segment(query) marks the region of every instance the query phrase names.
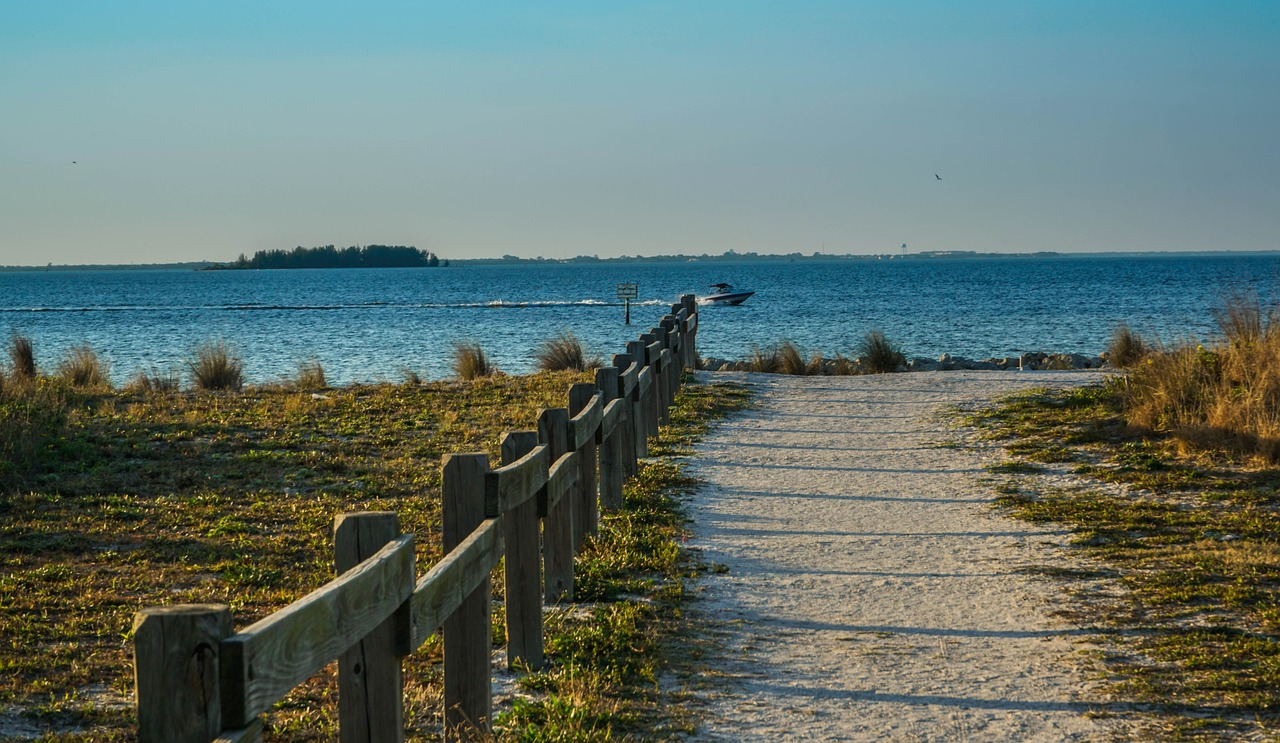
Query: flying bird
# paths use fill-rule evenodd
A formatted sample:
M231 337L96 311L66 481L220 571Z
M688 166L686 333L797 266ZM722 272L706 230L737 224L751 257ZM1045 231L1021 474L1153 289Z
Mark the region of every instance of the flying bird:
M935 178L938 180L942 180L940 176L941 175L939 175L935 173Z

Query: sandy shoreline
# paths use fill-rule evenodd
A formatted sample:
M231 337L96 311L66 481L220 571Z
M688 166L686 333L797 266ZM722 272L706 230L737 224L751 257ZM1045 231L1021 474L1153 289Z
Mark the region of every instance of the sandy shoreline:
M701 740L996 740L1051 741L1105 739L1107 730L1087 712L1101 702L1081 631L1049 615L1056 588L1021 569L1046 560L1065 534L1001 517L988 506L995 493L977 480L998 456L946 445L957 437L938 414L944 406L980 402L1022 388L1083 384L1100 378L1097 372L957 372L819 378L745 374L715 375L749 381L757 387L759 407L719 425L695 450L691 470L709 483L690 504L693 534L688 545L721 569L701 581L692 609L709 630L713 654L694 691L705 714Z

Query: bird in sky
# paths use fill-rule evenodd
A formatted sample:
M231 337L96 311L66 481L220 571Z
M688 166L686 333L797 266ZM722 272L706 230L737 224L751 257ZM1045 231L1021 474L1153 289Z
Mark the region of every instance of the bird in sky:
M941 175L939 175L935 173L935 178L938 180L942 180L940 176Z

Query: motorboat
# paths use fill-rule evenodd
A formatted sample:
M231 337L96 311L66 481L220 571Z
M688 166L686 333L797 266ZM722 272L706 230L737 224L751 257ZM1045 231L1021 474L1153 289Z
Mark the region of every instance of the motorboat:
M715 292L700 299L701 303L708 304L740 305L748 298L754 294L754 291L734 291L732 285L725 283L718 283L710 285Z

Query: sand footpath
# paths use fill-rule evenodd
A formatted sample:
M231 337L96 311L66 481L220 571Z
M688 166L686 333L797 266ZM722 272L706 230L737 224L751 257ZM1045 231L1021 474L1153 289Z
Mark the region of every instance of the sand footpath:
M700 581L692 610L708 630L712 653L694 691L705 717L699 740L844 740L1069 741L1108 739L1103 723L1086 715L1101 699L1081 631L1050 615L1057 587L1025 571L1030 565L1061 561L1066 534L1003 517L990 507L994 491L977 481L1001 454L947 445L959 438L941 411L948 406L976 404L1024 388L1083 384L1100 378L1097 372L955 372L842 377L718 374L713 378L744 380L756 386L759 407L721 423L696 449L690 470L708 483L690 503L693 535L687 545L719 569Z

